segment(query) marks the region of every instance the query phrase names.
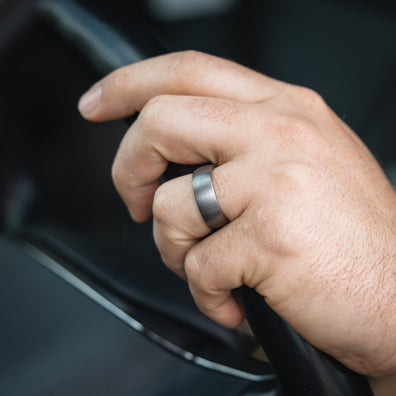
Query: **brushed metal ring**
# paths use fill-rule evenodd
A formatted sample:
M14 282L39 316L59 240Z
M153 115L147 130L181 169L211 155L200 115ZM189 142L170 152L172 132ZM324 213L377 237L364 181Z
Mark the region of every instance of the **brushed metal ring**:
M192 179L192 184L195 197L198 207L203 218L207 225L213 229L218 229L224 226L229 222L222 212L216 197L213 185L212 176L212 171L215 165L205 165L195 170Z

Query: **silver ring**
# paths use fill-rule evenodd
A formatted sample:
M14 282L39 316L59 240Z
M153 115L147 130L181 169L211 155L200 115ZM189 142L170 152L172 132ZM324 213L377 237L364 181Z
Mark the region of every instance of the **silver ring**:
M202 216L207 225L213 229L218 229L223 227L229 222L222 212L218 203L215 193L212 180L212 171L214 167L213 165L205 165L195 170L192 179L192 185L196 201Z

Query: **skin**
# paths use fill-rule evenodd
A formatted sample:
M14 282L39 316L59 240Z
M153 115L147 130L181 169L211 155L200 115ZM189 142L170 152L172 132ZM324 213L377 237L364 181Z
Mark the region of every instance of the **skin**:
M257 290L272 308L313 345L326 352L357 372L376 377L396 373L396 266L395 262L396 194L374 157L351 129L335 115L318 94L311 90L275 80L229 61L192 51L158 57L119 69L98 82L80 101L80 111L87 120L99 122L122 118L139 111L140 115L122 140L112 171L115 185L135 221L142 222L154 216L154 237L165 264L188 282L192 294L199 308L212 319L228 327L236 327L245 316L231 294L231 290L245 284ZM185 164L214 163L213 184L221 209L231 223L213 233L203 220L194 199L190 174L159 185L159 178L166 168L168 161Z

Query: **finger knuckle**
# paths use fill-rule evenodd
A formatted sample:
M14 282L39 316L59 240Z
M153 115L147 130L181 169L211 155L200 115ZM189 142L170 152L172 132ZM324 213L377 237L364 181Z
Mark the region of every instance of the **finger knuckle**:
M122 176L121 169L118 163L117 158L113 163L113 164L111 168L111 175L113 183L116 189L119 190L122 183Z
M196 301L197 305L201 312L208 316L213 318L215 317L219 307L215 304L209 299L205 298L201 298L197 300Z
M158 95L150 99L143 108L139 116L139 121L145 125L151 126L155 125L159 125L163 116L165 110L169 101L169 95Z
M188 51L179 52L175 58L172 66L174 74L181 84L186 81L188 82L192 76L195 79L201 74L204 67L210 62L213 57L210 55L194 50L186 50Z
M159 187L157 189L154 195L153 204L153 216L158 223L160 224L169 223L169 214L171 203L170 197L165 183Z
M294 202L296 204L301 200L308 202L310 193L314 193L321 183L320 173L314 165L297 160L295 161L289 161L278 165L271 170L270 177L274 186L282 197L278 202L278 206L290 204L290 208ZM315 190L313 190L313 186L315 186Z
M196 284L200 284L201 282L201 271L199 262L198 257L194 249L190 249L190 250L186 255L185 259L185 263L184 263L186 275L189 281Z
M328 108L326 103L321 95L316 91L310 88L305 87L301 87L299 88L300 92L300 95L299 95L305 105L314 111L323 110L324 110Z
M169 250L169 242L167 238L163 235L163 231L162 227L158 227L158 225L157 225L155 226L154 227L154 241L159 252L162 261L166 267L173 271L174 269L174 260L171 259L171 256Z
M211 293L216 290L218 285L221 284L226 276L226 266L221 257L221 248L219 252L212 248L208 249L202 247L192 248L187 255L185 264L187 275L190 281L199 286L201 290Z
M300 151L302 150L307 153L313 152L317 149L319 149L320 139L318 131L314 123L310 119L298 116L298 117L290 115L282 115L278 120L275 128L283 142L283 145L289 148L295 147Z
M113 72L110 76L109 83L111 87L112 88L118 91L119 89L124 87L128 85L131 75L130 71L128 67L123 67Z
M296 162L291 162L284 166L279 166L276 174L276 178L285 186L290 186L294 190L300 189L305 190L306 186L310 184L311 174L312 173L311 168L307 165L302 163Z
M154 236L155 242L161 254L166 256L169 250L169 249L174 250L180 251L181 250L185 250L189 243L180 231L171 225L164 225L160 226L159 230L160 230L158 234Z
M308 134L313 131L312 130L312 123L307 119L302 117L290 115L286 115L282 117L282 128L284 131L289 133L293 135L300 135L298 134L304 135Z
M150 99L146 104L142 110L139 116L139 123L143 130L148 131L159 131L166 121L167 109L169 108L169 104L171 100L171 95L159 95Z

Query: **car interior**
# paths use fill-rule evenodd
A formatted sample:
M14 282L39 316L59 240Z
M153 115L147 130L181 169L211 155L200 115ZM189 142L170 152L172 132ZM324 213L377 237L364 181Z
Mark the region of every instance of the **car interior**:
M120 66L171 51L195 49L232 59L276 78L317 90L337 113L357 132L375 154L391 180L396 181L395 135L396 105L394 68L396 59L394 40L396 36L395 8L392 2L348 1L200 1L183 2L171 1L99 1L55 0L51 1L3 0L0 4L0 191L0 287L1 325L0 394L9 395L223 395L372 395L366 378L353 373L307 344L273 313L252 290L241 290L240 295L254 333L227 329L210 320L197 309L185 283L165 268L153 241L151 223L134 224L113 186L110 171L115 153L132 119L96 124L85 122L77 112L77 102L82 93L99 78ZM191 172L191 168L171 165L164 178Z

